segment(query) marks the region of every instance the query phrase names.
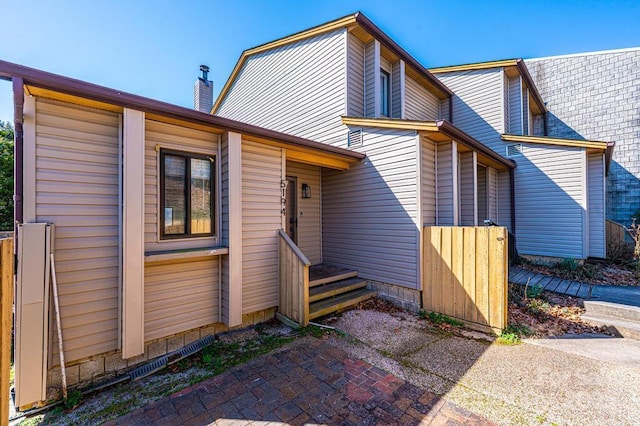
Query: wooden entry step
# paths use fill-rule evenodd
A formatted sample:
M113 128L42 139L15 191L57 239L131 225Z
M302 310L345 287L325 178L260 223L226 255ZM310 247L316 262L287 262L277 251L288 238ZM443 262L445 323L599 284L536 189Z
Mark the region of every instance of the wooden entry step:
M367 287L367 281L357 277L353 277L322 285L320 285L310 288L309 293L309 302L314 302L341 294Z
M313 287L346 279L358 276L357 275L357 271L351 270L345 268L322 264L311 266L309 272L309 287Z
M362 288L351 291L317 301L309 304L309 319L315 319L331 313L339 311L376 296L377 292L366 288Z

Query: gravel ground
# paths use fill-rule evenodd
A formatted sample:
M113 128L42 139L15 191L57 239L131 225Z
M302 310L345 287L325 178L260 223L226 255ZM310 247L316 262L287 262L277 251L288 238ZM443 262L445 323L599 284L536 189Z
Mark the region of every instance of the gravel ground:
M525 343L514 346L503 346L490 343L491 339L478 333L471 337L456 336L431 327L424 321L408 313L388 313L366 310L353 310L327 322L347 333L348 337L332 337L332 343L339 346L347 352L414 384L441 395L448 400L500 424L613 425L640 425L640 363L622 363L590 358L547 347Z

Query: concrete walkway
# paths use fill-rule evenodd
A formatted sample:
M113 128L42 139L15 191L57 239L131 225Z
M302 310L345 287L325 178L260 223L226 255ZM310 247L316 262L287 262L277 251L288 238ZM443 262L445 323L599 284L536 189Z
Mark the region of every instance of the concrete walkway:
M346 332L355 339L336 338L334 343L351 355L359 358L423 389L431 390L446 400L502 425L640 425L640 342L601 336L584 335L554 339L540 339L513 346L503 346L476 339L452 335L430 328L427 323L407 314L389 314L372 311L348 311L331 324Z
M231 425L263 422L297 425L310 423L335 425L414 424L455 425L488 425L492 423L435 395L354 357L350 357L341 349L321 340L308 337L294 343L283 350L257 358L244 365L188 388L107 424L114 425Z
M544 290L567 295L584 299L594 299L607 302L623 304L634 306L640 306L640 286L635 287L629 286L594 285L542 274L517 267L509 267L509 282L521 285L529 285L529 287L541 286Z

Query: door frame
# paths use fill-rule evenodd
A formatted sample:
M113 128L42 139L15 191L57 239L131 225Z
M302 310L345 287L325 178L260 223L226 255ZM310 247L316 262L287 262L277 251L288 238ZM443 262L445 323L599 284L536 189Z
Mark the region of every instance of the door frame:
M285 197L285 231L296 245L298 244L298 191L298 180L297 176L286 175L286 181L288 182ZM294 227L293 232L290 232L292 223Z

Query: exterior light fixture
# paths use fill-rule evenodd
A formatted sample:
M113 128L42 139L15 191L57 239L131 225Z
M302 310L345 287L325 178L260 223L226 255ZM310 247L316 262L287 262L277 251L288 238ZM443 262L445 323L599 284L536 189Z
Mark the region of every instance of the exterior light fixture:
M311 198L311 189L309 185L305 183L303 183L302 186L302 198L305 199Z

